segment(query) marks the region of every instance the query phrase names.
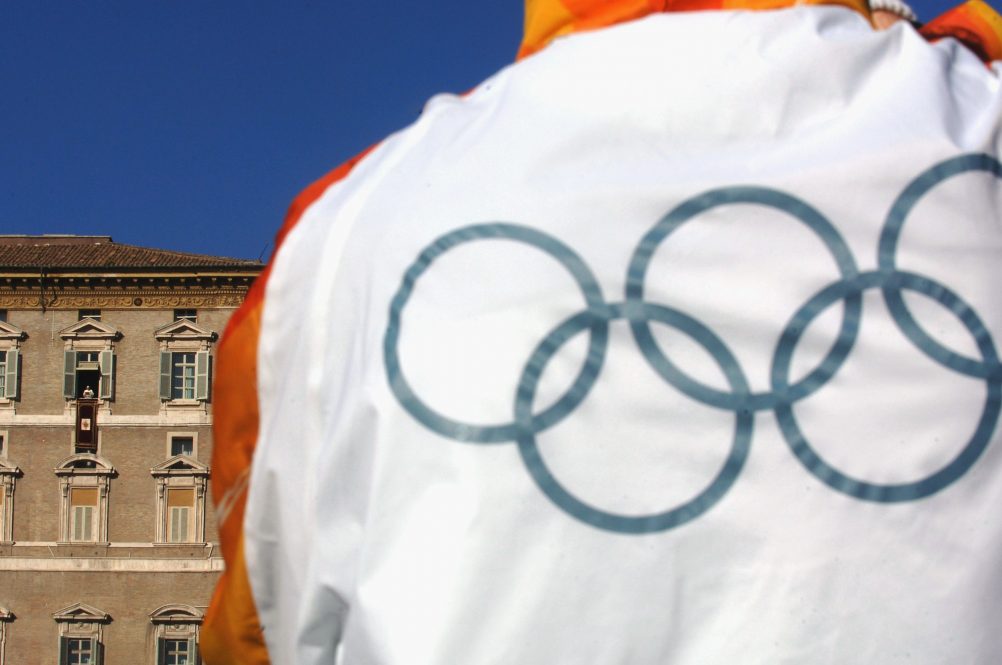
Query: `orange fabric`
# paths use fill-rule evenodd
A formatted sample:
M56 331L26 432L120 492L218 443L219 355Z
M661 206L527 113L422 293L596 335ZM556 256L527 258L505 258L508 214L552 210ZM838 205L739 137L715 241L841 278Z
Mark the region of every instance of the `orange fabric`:
M214 390L214 406L213 497L219 513L220 548L226 564L226 571L219 580L201 630L202 658L209 665L266 665L269 661L248 578L243 553L242 525L246 500L246 484L258 435L259 421L256 362L265 288L271 269L270 264L256 280L242 306L231 317L217 351ZM276 239L276 253L280 250L282 242L301 217L304 211L334 183L345 177L370 148L337 168L305 189L292 203Z
M869 17L868 3L864 0L526 0L524 36L517 58L525 57L542 49L554 39L563 35L599 28L639 18L654 13L721 9L736 10L764 10L800 5L839 5L851 8Z
M926 39L933 41L946 37L952 37L962 42L985 62L1002 60L1002 18L991 7L981 0L969 0L963 4L941 15L921 28L920 32Z

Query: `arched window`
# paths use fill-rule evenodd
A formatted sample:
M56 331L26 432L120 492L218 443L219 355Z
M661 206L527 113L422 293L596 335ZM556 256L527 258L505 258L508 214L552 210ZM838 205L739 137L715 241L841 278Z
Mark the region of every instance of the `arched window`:
M19 469L11 464L0 453L0 543L11 543L13 539L13 526L14 492L16 479L21 473Z
M204 614L192 606L180 604L171 604L160 607L149 616L154 627L156 651L155 661L156 665L199 665L198 643L199 629Z
M108 461L96 455L84 453L70 456L61 462L54 471L59 479L61 496L59 541L63 543L90 542L108 542L108 493L111 479L117 474Z

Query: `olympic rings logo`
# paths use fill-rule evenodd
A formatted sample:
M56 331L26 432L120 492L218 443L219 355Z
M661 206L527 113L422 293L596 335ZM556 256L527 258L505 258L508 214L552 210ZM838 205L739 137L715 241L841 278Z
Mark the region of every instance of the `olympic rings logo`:
M565 513L603 530L632 534L665 531L689 522L709 510L735 483L750 453L755 411L773 411L789 449L808 472L833 489L861 500L887 503L913 501L935 494L958 480L973 466L990 442L1002 408L1002 367L993 339L977 312L956 293L932 279L896 268L896 252L902 229L912 209L931 189L953 176L982 170L1002 179L1002 163L986 154L968 154L940 162L915 178L895 200L879 236L877 270L860 272L845 240L823 215L804 201L775 189L751 186L718 188L686 200L660 219L639 242L629 262L624 300L607 303L593 273L569 246L542 231L510 223L480 223L449 232L428 245L408 268L391 302L384 342L384 360L390 388L403 408L424 427L455 441L475 444L516 443L527 471L542 492ZM538 343L523 368L516 392L511 423L487 426L453 420L428 407L413 391L402 371L398 354L402 314L422 275L446 252L464 243L502 238L528 244L552 256L572 275L584 297L585 308L560 322ZM537 447L536 436L569 416L594 386L605 360L610 321L626 320L643 357L664 380L695 401L734 413L735 427L729 454L716 476L698 495L664 512L634 516L607 512L584 502L564 487L548 468ZM856 343L862 314L862 293L879 288L895 324L922 353L954 372L986 381L986 400L973 434L959 453L943 467L918 481L896 484L877 484L854 478L825 461L802 434L792 406L813 394L836 374ZM752 204L779 209L814 231L834 258L841 277L812 296L798 308L779 336L772 359L769 392L752 392L736 357L716 334L700 321L672 307L644 301L646 273L655 250L679 227L704 212L724 204ZM683 373L659 347L650 329L651 321L675 328L703 347L721 368L731 389L726 392L706 385ZM956 315L975 341L980 358L967 358L939 344L915 321L902 296L904 290L923 294ZM537 414L532 409L539 381L548 363L567 341L585 331L590 335L585 363L569 389L554 404ZM818 366L797 383L789 383L792 355L807 326L834 303L845 302L837 338Z

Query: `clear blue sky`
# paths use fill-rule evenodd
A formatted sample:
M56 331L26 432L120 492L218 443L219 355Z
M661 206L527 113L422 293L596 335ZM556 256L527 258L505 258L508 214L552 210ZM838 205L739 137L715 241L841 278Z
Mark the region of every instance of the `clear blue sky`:
M415 119L427 98L439 92L463 92L512 60L521 35L521 1L442 0L390 3L353 0L258 2L166 0L0 1L0 233L66 233L112 235L118 242L245 258L266 257L289 200L303 187L355 153ZM923 21L934 17L953 2L924 0L913 5Z

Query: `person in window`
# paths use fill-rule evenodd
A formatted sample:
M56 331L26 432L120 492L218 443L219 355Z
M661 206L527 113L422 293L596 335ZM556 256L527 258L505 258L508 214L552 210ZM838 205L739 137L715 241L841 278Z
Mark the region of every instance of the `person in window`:
M793 6L753 1L667 3L642 0L529 0L519 60L462 97L436 96L415 123L312 186L293 204L271 267L230 322L217 356L213 479L226 569L203 625L206 663L491 665L793 663L1002 663L1002 637L993 611L1002 592L1002 433L1002 301L1001 163L1002 88L994 62L1002 56L1001 19L983 3L971 2L917 30L906 21L876 32L867 5L853 0Z
M88 385L84 389L82 394L83 398L88 399L92 399L95 394L94 390Z

